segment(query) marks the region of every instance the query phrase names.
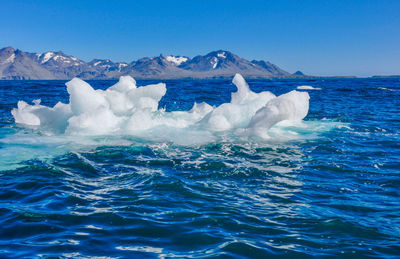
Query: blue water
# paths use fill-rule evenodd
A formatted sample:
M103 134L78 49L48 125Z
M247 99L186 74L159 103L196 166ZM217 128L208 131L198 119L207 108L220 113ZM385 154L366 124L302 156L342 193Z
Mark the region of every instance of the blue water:
M34 129L21 128L15 124L10 112L19 100L41 99L43 105L52 106L59 101L68 102L64 81L0 81L0 257L82 257L107 256L111 258L138 257L208 257L261 258L270 256L297 257L305 256L395 257L400 255L400 79L322 79L248 80L251 90L258 92L268 90L278 95L294 89L301 84L323 89L310 91L310 110L305 120L311 125L315 125L315 134L308 132L298 132L298 137L290 140L270 140L262 143L225 140L200 145L182 146L170 142L158 143L129 138L114 140L110 137L82 138L69 144L63 141L64 136L43 136ZM159 105L169 110L189 110L195 101L217 105L230 101L230 93L236 89L229 80L167 80L167 93ZM91 85L98 89L105 89L116 81L90 81ZM138 80L139 85L157 82Z

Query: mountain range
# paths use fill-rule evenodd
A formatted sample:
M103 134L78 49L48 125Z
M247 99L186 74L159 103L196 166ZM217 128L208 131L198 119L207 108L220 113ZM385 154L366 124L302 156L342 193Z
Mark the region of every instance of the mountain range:
M0 79L10 80L21 79L70 79L74 77L78 77L84 79L114 79L124 75L130 75L136 78L203 78L232 77L235 73L239 73L246 77L260 77L264 78L273 77L301 77L305 75L299 71L292 74L267 61L259 60L254 60L250 61L240 57L228 51L223 50L213 51L205 55L199 55L192 58L182 56L162 55L155 57L145 57L130 63L120 62L113 62L108 59L95 59L89 62L84 61L60 51L56 52L34 53L25 52L11 47L0 49Z

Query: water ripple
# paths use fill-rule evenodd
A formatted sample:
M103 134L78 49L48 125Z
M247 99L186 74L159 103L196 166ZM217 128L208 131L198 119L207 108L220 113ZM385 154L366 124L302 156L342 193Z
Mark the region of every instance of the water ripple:
M329 121L330 129L324 124L315 127L319 135L309 139L306 132L303 139L268 143L222 141L201 145L184 147L170 143L144 143L134 138L99 140L86 139L82 146L76 141L38 136L27 130L21 131L13 126L8 113L18 99L25 95L33 99L46 92L29 89L15 82L0 82L0 86L7 92L10 100L1 99L2 121L0 151L1 168L0 178L0 255L7 258L36 257L96 258L153 257L233 257L237 258L260 257L397 257L400 253L400 182L399 178L400 158L399 118L400 82L374 79L316 79L312 80L256 80L251 83L257 92L273 86L278 93L294 89L299 85L310 85L324 90L311 92L309 123ZM162 100L167 109L188 108L192 100L206 100L217 105L228 100L223 91L215 91L220 87L228 91L233 86L222 80L188 81L172 81L171 95ZM50 104L55 93L42 97L44 103ZM94 82L99 88L108 86L109 82ZM43 88L55 82L43 82ZM174 102L185 97L179 105ZM66 94L59 91L60 99Z

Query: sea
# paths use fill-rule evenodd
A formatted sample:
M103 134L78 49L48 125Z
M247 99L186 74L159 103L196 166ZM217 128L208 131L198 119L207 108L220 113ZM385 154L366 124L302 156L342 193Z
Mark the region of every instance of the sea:
M304 127L271 128L270 138L233 138L234 132L198 142L176 141L182 138L191 140L191 132L176 131L174 138L159 138L148 133L145 137L126 135L87 135L45 132L35 127L26 127L15 122L12 111L20 100L30 104L40 98L41 105L53 107L57 102L68 103L69 98L64 81L0 81L0 258L271 258L346 257L400 258L400 78L318 78L314 79L247 79L250 89L255 92L269 91L277 96L295 90L309 93L309 114L303 119ZM216 107L231 101L231 93L237 90L231 79L182 79L178 80L137 80L138 86L162 82L166 83L166 92L157 107L165 111L189 111L195 103L204 102ZM118 80L93 80L87 82L95 89L107 89Z

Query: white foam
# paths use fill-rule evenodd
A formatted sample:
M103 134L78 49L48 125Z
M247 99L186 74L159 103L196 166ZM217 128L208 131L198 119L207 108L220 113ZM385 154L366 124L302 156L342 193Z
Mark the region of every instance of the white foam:
M396 89L391 89L383 87L377 87L377 89L381 90L394 92L395 91L400 91L400 90Z
M124 76L120 78L119 82L105 90L95 90L86 82L76 78L66 83L69 96L69 104L58 103L53 107L42 106L38 100L32 106L23 101L18 101L18 107L12 110L15 122L26 127L34 127L49 134L57 134L91 136L106 135L137 136L151 141L155 139L185 144L185 142L194 143L212 141L222 132L228 132L233 135L243 135L244 131L248 135L255 135L262 138L269 138L268 130L279 122L288 125L299 123L308 113L309 101L309 95L305 92L292 91L277 97L269 91L258 93L252 92L241 74L236 74L233 81L238 90L232 93L231 102L215 107L205 103L195 103L190 111L174 111L168 112L158 107L159 102L166 92L166 85L162 83L138 87L135 80L129 76Z
M303 85L302 86L298 86L297 89L302 90L322 90L322 88L314 88L313 86Z

